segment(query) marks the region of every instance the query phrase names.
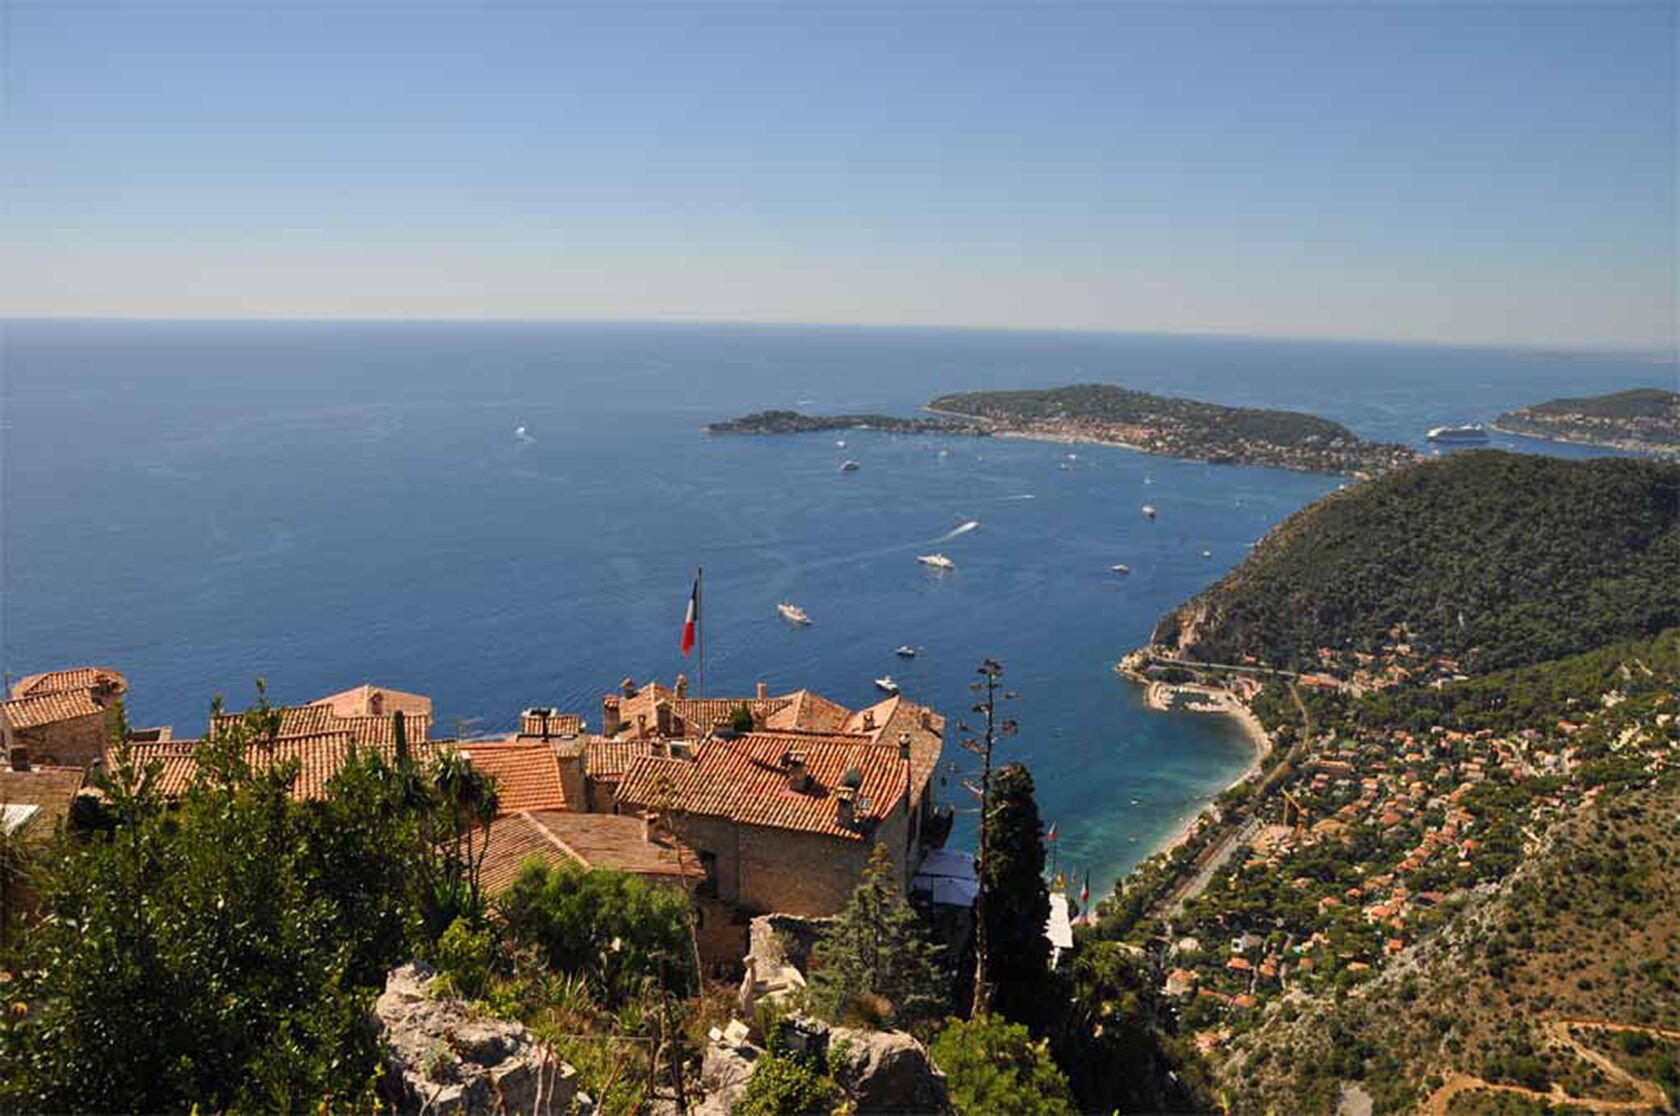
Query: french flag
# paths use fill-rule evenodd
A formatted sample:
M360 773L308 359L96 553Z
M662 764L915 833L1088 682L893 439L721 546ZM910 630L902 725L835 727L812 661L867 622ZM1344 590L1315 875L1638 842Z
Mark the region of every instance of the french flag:
M699 605L699 580L696 576L687 606L682 632L680 645L681 653L685 656L689 655L695 645L697 628Z

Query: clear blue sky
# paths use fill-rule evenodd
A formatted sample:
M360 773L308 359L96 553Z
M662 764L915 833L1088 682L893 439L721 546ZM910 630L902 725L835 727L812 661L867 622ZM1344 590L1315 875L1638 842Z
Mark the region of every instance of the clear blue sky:
M1676 4L775 5L567 6L543 3L103 3L5 1L4 312L13 316L543 317L959 324L1383 338L1595 347L1673 347L1676 328Z

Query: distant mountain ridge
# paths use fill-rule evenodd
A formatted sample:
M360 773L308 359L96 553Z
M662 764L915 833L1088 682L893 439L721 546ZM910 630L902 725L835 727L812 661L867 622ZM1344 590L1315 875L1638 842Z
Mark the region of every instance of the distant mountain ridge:
M1459 659L1468 674L1557 658L1680 624L1680 463L1610 458L1577 461L1481 450L1421 463L1326 498L1283 521L1231 574L1159 621L1151 641L1158 653L1200 661L1235 663L1247 656L1265 665L1310 669L1320 648L1372 652L1400 642Z

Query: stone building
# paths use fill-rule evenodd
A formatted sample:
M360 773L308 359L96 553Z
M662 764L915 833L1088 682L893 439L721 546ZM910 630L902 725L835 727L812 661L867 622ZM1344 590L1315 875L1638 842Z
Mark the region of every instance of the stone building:
M87 767L102 755L118 724L118 700L127 692L127 681L121 673L108 667L81 667L28 676L12 686L9 699L0 702L0 735L8 755L13 746L22 745L37 763Z
M83 786L83 768L33 763L27 744L13 744L0 771L0 947L10 945L15 926L34 909L36 898L29 887L25 868L30 850L38 843L45 841L67 824L72 803Z
M752 733L732 739L712 737L699 744L691 760L650 755L632 763L617 791L620 811L664 816L667 824L696 851L706 875L698 893L730 909L733 931L717 952L739 958L744 952L747 924L752 916L772 911L808 917L830 916L845 906L877 842L886 848L906 882L928 848L945 834L931 796L931 775L939 752L873 740L864 734L783 732Z

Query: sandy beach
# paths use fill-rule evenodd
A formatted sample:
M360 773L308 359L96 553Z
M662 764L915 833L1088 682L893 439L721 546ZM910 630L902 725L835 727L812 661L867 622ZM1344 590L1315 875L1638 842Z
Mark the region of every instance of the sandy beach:
M1254 754L1249 764L1226 786L1227 790L1259 775L1263 760L1272 748L1272 741L1248 705L1232 690L1196 683L1167 683L1151 679L1121 666L1116 673L1145 688L1144 703L1149 708L1163 713L1179 707L1198 714L1231 716L1240 724L1254 748ZM1149 851L1149 857L1169 851L1184 843L1206 811L1206 807L1187 818Z

